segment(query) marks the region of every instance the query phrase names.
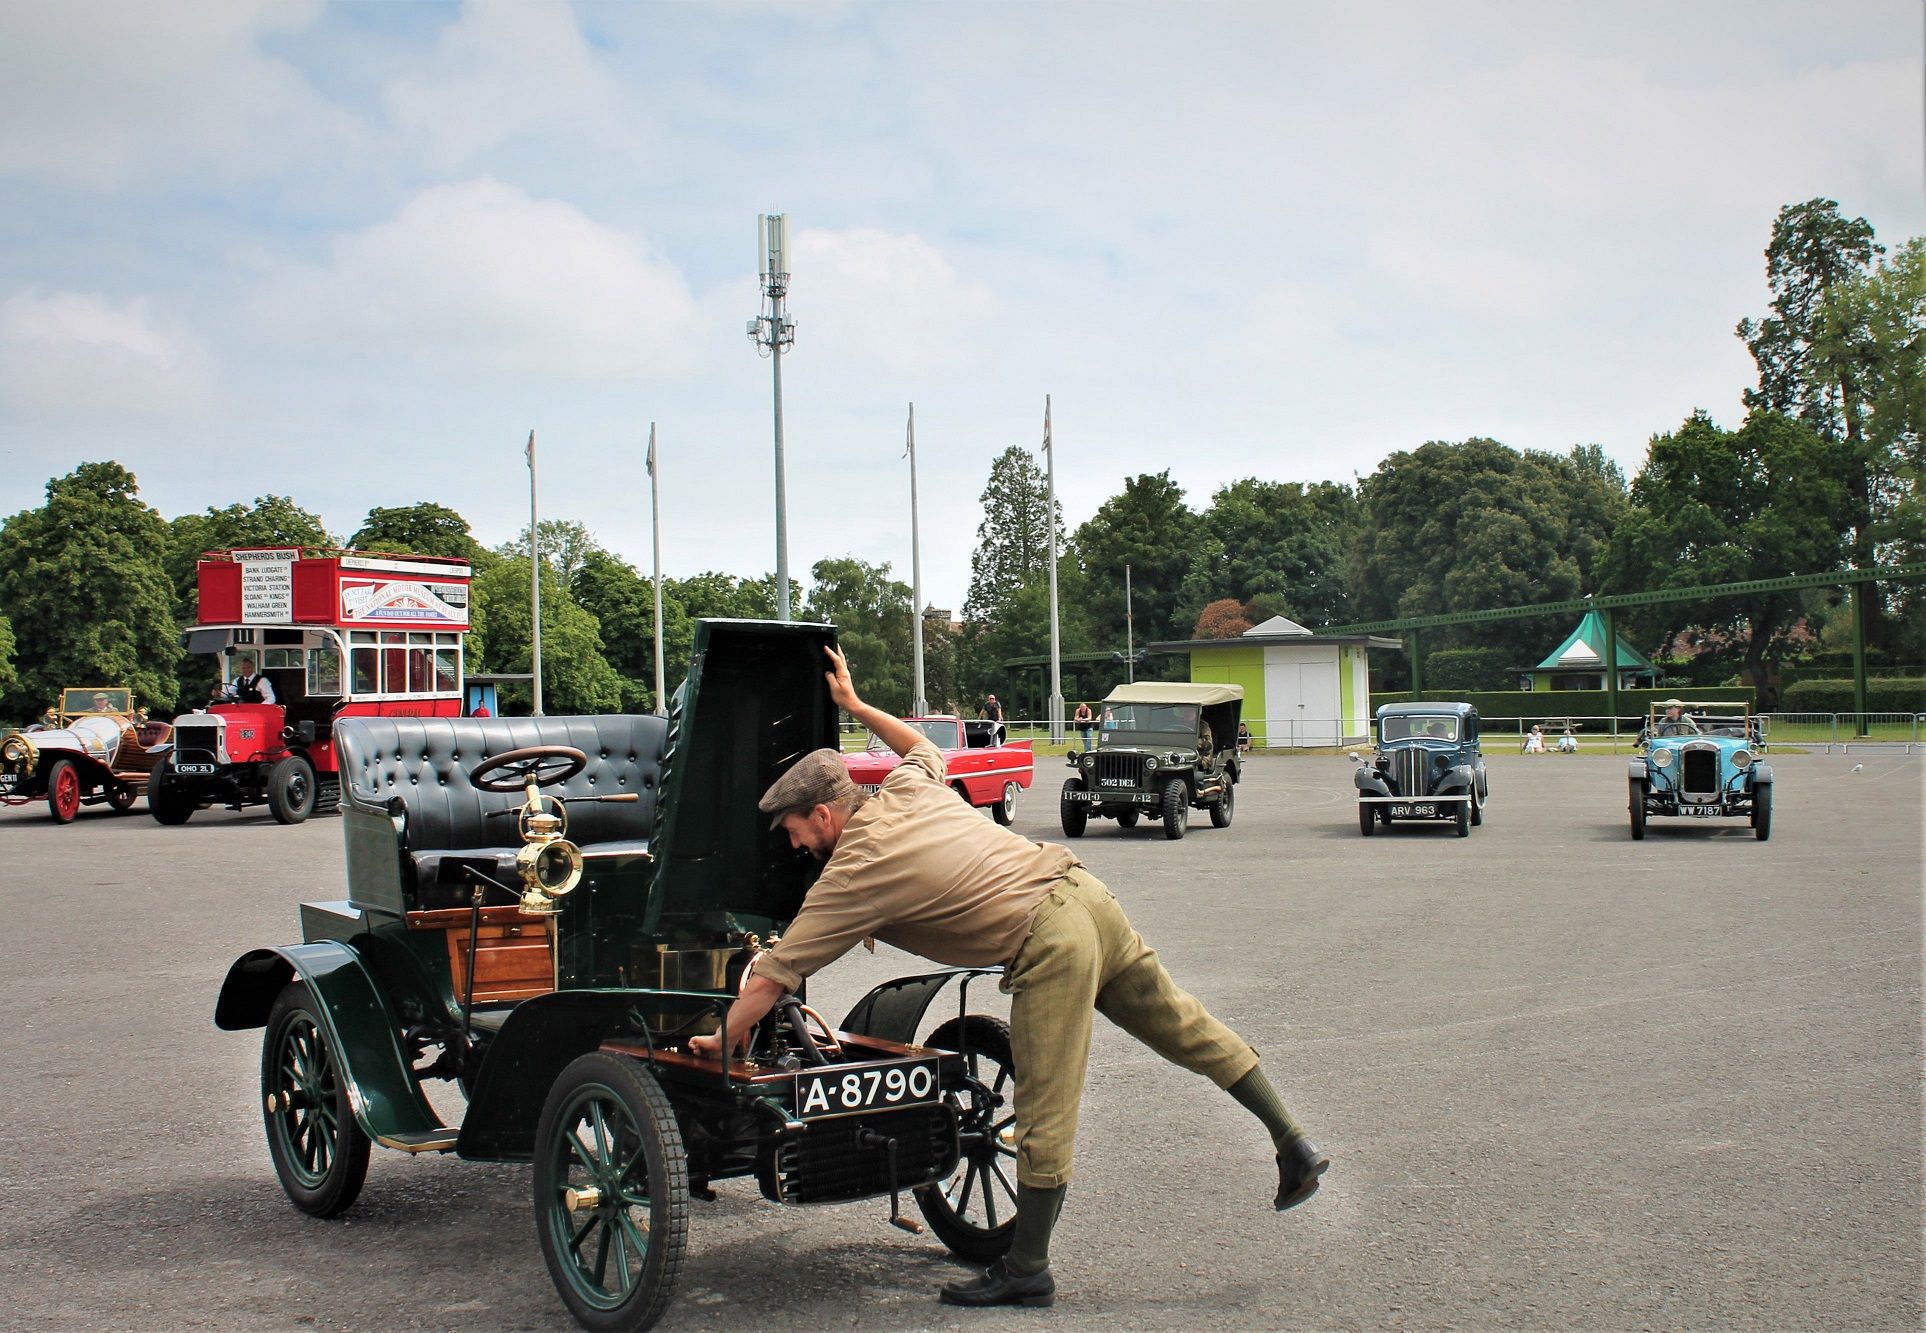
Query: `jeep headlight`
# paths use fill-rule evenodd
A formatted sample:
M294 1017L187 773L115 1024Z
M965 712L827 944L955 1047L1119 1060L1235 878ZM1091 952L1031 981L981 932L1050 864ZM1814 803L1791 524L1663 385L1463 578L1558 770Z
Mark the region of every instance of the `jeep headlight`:
M1654 751L1652 755L1652 761L1655 766L1662 769L1668 767L1673 761L1673 753L1670 749L1660 748Z
M1753 755L1746 748L1739 748L1732 752L1731 761L1736 769L1743 770L1750 766L1753 761Z
M1159 762L1155 756L1147 756L1144 762L1144 768L1146 773L1155 772L1159 765Z

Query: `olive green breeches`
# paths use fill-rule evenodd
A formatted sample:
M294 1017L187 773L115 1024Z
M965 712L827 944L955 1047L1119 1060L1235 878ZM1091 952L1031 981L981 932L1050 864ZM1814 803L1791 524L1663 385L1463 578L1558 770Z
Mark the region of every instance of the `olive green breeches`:
M1048 893L1036 910L1029 935L1007 970L1001 987L1013 996L1011 1013L1018 1181L1044 1190L1068 1183L1095 1013L1099 1013L1168 1060L1228 1088L1258 1065L1255 1051L1173 982L1156 955L1130 924L1113 894L1084 868L1076 867Z

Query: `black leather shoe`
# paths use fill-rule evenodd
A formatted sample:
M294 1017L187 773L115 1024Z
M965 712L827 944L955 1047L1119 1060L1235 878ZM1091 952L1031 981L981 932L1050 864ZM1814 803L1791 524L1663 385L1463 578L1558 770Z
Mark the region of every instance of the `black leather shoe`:
M939 1298L942 1303L970 1307L1017 1305L1029 1307L1047 1307L1053 1305L1055 1296L1054 1278L1047 1266L1035 1274L1015 1277L1008 1272L1005 1260L999 1258L983 1274L966 1282L946 1285L940 1289Z
M1289 1143L1284 1151L1278 1154L1279 1185L1274 1204L1275 1210L1282 1211L1306 1200L1319 1189L1319 1178L1330 1167L1330 1159L1306 1136L1300 1135Z

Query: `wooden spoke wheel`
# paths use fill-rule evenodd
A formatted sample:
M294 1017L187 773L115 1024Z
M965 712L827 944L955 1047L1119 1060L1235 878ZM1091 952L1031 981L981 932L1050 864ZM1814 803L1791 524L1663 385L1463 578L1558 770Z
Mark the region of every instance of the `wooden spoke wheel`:
M266 1133L271 1159L287 1195L299 1210L318 1217L332 1217L350 1207L364 1185L371 1143L353 1118L344 1077L306 984L294 981L283 989L270 1014L263 1046L262 1087Z

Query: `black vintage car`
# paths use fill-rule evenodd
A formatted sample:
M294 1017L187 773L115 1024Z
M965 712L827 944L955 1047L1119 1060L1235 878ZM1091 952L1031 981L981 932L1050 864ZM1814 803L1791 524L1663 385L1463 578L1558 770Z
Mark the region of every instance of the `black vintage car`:
M718 1029L747 961L794 917L817 871L757 814L757 796L800 754L837 743L837 714L822 676L829 626L701 621L689 675L665 718L628 716L489 719L362 717L337 722L348 874L346 899L302 905L303 943L249 951L231 967L214 1012L221 1029L265 1029L260 1088L269 1157L295 1207L324 1218L348 1209L365 1183L371 1146L533 1164L533 1211L542 1254L561 1299L585 1328L645 1329L668 1307L684 1257L692 1200L711 1200L722 1183L746 1177L770 1200L794 1206L888 1196L891 1222L921 1231L896 1205L910 1191L937 1237L957 1255L985 1264L1007 1251L1014 1230L1012 1063L1007 1026L966 1009L971 981L997 969L945 969L881 985L834 1027L790 996L754 1032L748 1056L727 1062L690 1053L689 1037ZM467 1096L459 1124L445 1123L423 1093L429 1080L454 1080ZM948 1017L918 1041L934 999L949 986Z
M1449 702L1412 702L1379 706L1375 716L1376 752L1368 762L1354 752L1354 782L1357 789L1359 829L1365 837L1397 820L1451 821L1461 838L1482 822L1489 791L1488 777L1479 741L1479 714L1470 704Z
M1161 820L1165 838L1175 840L1185 836L1192 807L1207 810L1214 827L1230 826L1243 759L1237 743L1244 689L1236 684L1142 682L1115 687L1103 702L1099 716L1098 744L1093 751L1071 751L1066 760L1074 772L1060 792L1060 823L1066 837L1081 837L1091 817L1115 819L1122 828L1133 828L1143 816Z

